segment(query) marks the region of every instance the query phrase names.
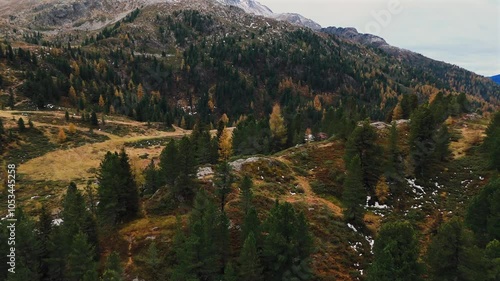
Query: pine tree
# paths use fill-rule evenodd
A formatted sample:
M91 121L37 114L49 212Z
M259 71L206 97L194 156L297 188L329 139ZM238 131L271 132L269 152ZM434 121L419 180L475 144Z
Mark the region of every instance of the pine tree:
M362 125L355 128L353 132L349 137L346 144L346 150L344 159L346 163L350 163L355 156L359 156L363 184L367 191L373 196L375 196L375 187L380 175L382 171L380 165L383 161L381 157L382 153L382 149L376 142L378 138L377 133L374 128L370 125L368 121L364 121Z
M433 137L435 129L435 122L431 111L426 106L422 106L413 112L410 125L410 135L409 139L410 147L410 155L413 163L415 174L420 176L425 175L428 171L429 163L431 163L432 157L435 147L435 143Z
M224 277L223 281L238 281L239 279L238 274L237 274L235 269L231 262L230 262L226 265L224 273Z
M98 126L98 121L97 114L93 111L92 111L90 119L90 124L93 126Z
M390 190L396 200L403 194L404 190L404 166L398 144L398 134L397 125L394 120L391 127L389 141L389 145L387 149L387 165L385 170L386 178L389 183Z
M5 133L5 131L2 119L0 117L0 140Z
M449 281L461 280L466 281L485 280L485 272L483 255L480 250L474 244L472 233L464 227L463 223L457 218L453 219L442 225L439 229L435 237L433 237L427 251L427 262L429 269L430 280Z
M18 120L17 125L18 123L18 127L20 132L24 132L26 129L24 121L22 117L21 116Z
M488 271L488 275L486 280L491 281L493 281L500 280L500 242L497 240L491 240L487 245L485 251L485 257L487 261Z
M112 252L107 258L105 267L103 275L101 281L121 281L123 280L122 276L123 272L123 269L120 263L120 258L117 252Z
M252 207L253 193L252 191L253 185L252 179L247 175L245 175L242 179L239 185L240 185L240 189L241 191L240 196L241 208L244 214L247 214L251 207Z
M144 175L145 181L143 189L144 194L153 194L160 188L161 182L159 178L159 173L156 168L155 165L154 160L151 160L149 164L144 171Z
M422 269L418 262L419 254L419 242L415 231L409 222L399 222L387 223L382 226L374 245L374 260L368 272L368 281L383 281L387 280L404 281L413 281L422 280L420 276Z
M161 260L158 249L156 245L156 242L153 241L149 246L147 252L145 261L146 267L146 268L150 274L152 280L160 280L161 278L161 269L162 271L161 264Z
M178 164L179 156L179 152L175 140L172 139L162 151L160 157L160 174L165 180L167 184L173 185L175 181L179 174L180 170Z
M245 241L250 233L254 233L256 239L260 244L261 238L260 232L261 228L261 224L256 210L254 207L251 207L245 215L244 217L244 221L242 227L242 241Z
M125 211L125 206L121 205L119 199L119 191L116 189L121 188L122 179L120 177L120 161L117 153L108 152L101 163L98 178L99 183L98 190L99 205L97 207L97 212L100 223L106 225L115 225L120 219L120 214Z
M88 243L86 235L80 232L74 237L67 260L68 266L67 276L69 281L78 281L87 279L91 276L96 275L96 264L93 259L94 251L93 247Z
M9 89L9 94L8 103L7 103L11 110L14 110L15 105L15 101L14 94L12 89Z
M175 259L176 263L173 267L171 278L171 280L188 281L199 281L196 274L195 269L199 266L199 262L196 260L197 256L197 250L198 238L194 236L186 236L183 231L181 222L178 217L177 225L177 229L174 238L173 250L175 255Z
M179 151L177 163L179 173L175 181L173 192L176 196L181 196L185 198L192 198L194 191L194 183L193 179L196 174L196 161L192 145L188 137L183 137L179 144Z
M500 172L500 110L494 114L494 115L490 124L486 130L486 138L484 139L483 148L487 153L490 167Z
M139 210L139 200L138 191L129 161L128 155L123 148L119 154L121 171L120 175L123 181L123 183L119 190L121 194L120 203L125 205L125 211L122 217L128 219L135 217Z
M312 239L308 229L307 222L303 214L296 212L290 203L286 203L282 204L276 203L265 222L263 232L268 233L264 240L262 255L262 263L267 266L264 271L265 280L307 280L310 275L310 256L312 249Z
M250 231L250 233L244 242L239 259L240 269L240 274L241 280L246 281L257 281L262 280L262 267L260 261L259 255L257 249L257 244L254 233Z
M468 207L465 217L465 223L476 235L477 239L480 243L483 246L492 239L500 240L500 202L499 204L500 196L500 178L494 178L480 191L480 193L472 199Z
M193 269L201 280L213 280L218 273L220 273L222 266L220 263L221 259L220 252L217 248L217 245L220 245L220 241L215 241L218 226L217 209L204 190L200 190L195 196L193 209L189 218L189 229L190 231L188 240L196 241L194 245L195 253L196 258L193 263L197 267Z
M52 231L52 219L45 205L42 205L40 213L39 220L37 226L38 239L40 242L40 280L47 280L49 277L49 263L46 261L49 259L49 255L50 239Z
M434 158L438 161L444 161L450 156L451 152L449 148L450 142L450 134L446 125L447 124L443 124L439 130L438 129L434 136L435 147L434 154Z
M364 211L364 205L366 198L366 191L363 186L361 170L361 165L359 157L355 156L351 161L348 166L347 175L344 181L343 201L345 209L344 212L344 216L345 220L356 223L361 223L363 219Z
M220 211L223 212L226 203L226 199L227 195L231 192L232 188L232 184L234 183L234 176L232 173L232 169L228 162L223 162L217 166L214 183L216 187L216 192L219 198L220 204Z

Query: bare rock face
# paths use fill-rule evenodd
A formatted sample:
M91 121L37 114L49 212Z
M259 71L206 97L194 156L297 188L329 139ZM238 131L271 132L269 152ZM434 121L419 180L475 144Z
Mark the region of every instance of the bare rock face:
M220 3L224 5L234 6L238 7L242 9L246 12L252 14L263 16L269 16L273 14L273 13L267 6L260 4L260 3L253 0L216 0Z
M310 19L306 18L303 16L299 14L293 13L285 13L281 14L277 14L273 16L274 18L279 20L286 21L293 24L303 26L310 28L314 30L319 30L323 27L317 23Z
M266 6L254 0L20 0L16 1L6 0L0 0L0 18L4 18L0 22L6 22L12 26L17 26L37 30L59 30L63 29L70 30L74 29L85 30L96 30L113 23L119 20L135 9L149 5L161 3L166 4L182 4L187 6L198 7L220 5L235 7L242 10L246 13L288 22L295 25L307 27L316 30L322 29L319 24L298 14L289 13L281 14L275 14Z
M375 46L373 47L389 46L389 44L382 38L375 35L359 33L355 28L350 27L346 28L338 27L328 27L322 29L323 32L339 36L339 37L351 40L357 42L361 44Z

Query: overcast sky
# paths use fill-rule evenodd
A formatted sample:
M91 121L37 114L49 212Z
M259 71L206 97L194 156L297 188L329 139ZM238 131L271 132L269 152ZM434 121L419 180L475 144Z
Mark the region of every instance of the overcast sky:
M482 75L489 76L500 74L500 0L290 0L257 0L262 4L266 5L276 13L287 12L296 12L317 22L323 26L354 27L363 33L372 33L383 37L389 44L414 51L434 59L457 65Z

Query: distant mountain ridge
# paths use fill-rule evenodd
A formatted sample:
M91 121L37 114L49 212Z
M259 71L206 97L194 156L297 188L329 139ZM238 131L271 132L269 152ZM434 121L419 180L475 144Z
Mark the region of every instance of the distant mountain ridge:
M320 25L312 20L305 17L299 14L295 13L274 13L271 9L264 5L256 1L252 0L216 0L220 3L226 5L235 6L242 9L248 13L262 16L276 19L281 21L285 21L296 25L303 26L316 30L322 29Z
M97 30L124 17L127 14L134 9L154 4L169 4L174 5L182 3L200 7L202 6L216 4L228 6L233 6L241 9L247 13L283 21L317 30L321 29L321 26L312 20L295 13L275 13L269 8L254 0L147 0L87 0L83 1L75 0L20 0L15 2L8 0L0 0L0 14L3 18L0 22L8 22L13 25L20 26L24 26L34 29L47 29L45 28L64 29Z
M495 83L500 84L500 73L499 75L493 76L491 78Z

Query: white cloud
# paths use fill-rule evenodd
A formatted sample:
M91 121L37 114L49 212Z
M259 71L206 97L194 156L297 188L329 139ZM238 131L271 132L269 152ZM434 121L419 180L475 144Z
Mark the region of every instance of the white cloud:
M455 64L480 74L488 76L500 73L500 1L496 0L370 0L298 0L294 1L278 0L259 0L262 4L266 5L276 12L297 12L318 22L323 26L355 27L361 32L372 32L386 39L390 44L417 52L435 59ZM390 5L395 5L397 11L389 9Z

